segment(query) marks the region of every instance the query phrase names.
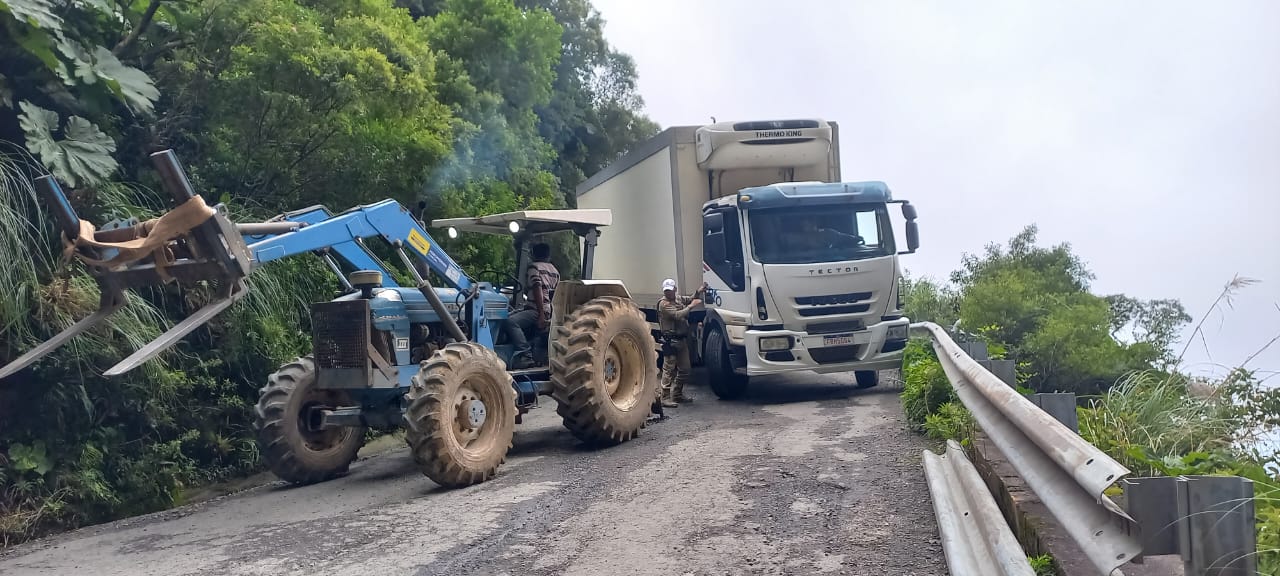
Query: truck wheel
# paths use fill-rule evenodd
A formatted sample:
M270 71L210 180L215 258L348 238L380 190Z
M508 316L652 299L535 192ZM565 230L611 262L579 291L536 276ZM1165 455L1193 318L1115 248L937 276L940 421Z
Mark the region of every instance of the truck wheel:
M512 444L516 414L515 392L501 359L492 351L474 342L455 342L437 351L422 365L407 394L406 435L414 460L425 475L440 486L451 488L467 486L492 479Z
M747 376L735 373L729 358L727 342L722 331L718 328L712 328L708 334L705 346L705 363L707 367L710 387L717 397L723 400L731 400L741 397L746 391L749 381Z
M856 389L865 389L877 386L879 382L879 371L855 371Z
M314 428L319 422L308 422L308 415L314 407L337 407L352 404L348 396L341 391L316 389L316 365L311 357L303 357L284 365L268 378L268 383L261 391L256 409L255 428L261 453L273 473L281 479L296 484L309 484L330 479L346 472L364 441L365 427L347 427L318 430Z
M553 345L553 356L550 363L554 397L558 404L557 410L565 425L576 438L590 445L602 446L615 445L634 438L644 425L657 394L658 368L656 345L644 315L631 301L618 297L606 296L588 301L572 313L559 330Z

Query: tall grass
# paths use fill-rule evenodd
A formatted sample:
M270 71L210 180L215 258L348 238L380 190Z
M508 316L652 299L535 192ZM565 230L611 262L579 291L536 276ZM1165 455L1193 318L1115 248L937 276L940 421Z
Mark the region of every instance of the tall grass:
M1167 375L1150 372L1130 373L1100 397L1092 400L1088 408L1079 411L1080 435L1118 459L1137 474L1158 473L1150 464L1151 459L1178 458L1194 452L1211 452L1231 449L1240 435L1239 423L1226 416L1222 407L1213 396L1199 397L1189 393L1187 378L1179 374Z
M27 172L34 164L23 148L16 146L0 146L0 261L5 263L5 272L0 274L0 336L0 351L32 341L36 336L29 320L32 302L36 295L40 271L48 269L48 251L40 248L50 245L51 237L46 228L37 224L47 220Z

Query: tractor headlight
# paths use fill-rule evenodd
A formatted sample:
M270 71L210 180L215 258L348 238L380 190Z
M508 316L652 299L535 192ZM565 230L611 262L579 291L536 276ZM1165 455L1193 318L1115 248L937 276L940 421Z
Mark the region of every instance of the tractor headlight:
M908 325L904 324L890 326L887 330L886 339L889 340L905 340L908 336Z
M788 350L791 348L791 337L785 336L783 337L769 337L760 339L759 344L760 350L764 352Z
M449 227L447 230L447 234L449 238L454 239L458 238L459 233L456 227Z
M518 221L513 221L509 223L508 228L512 234L517 234L520 230L520 225Z

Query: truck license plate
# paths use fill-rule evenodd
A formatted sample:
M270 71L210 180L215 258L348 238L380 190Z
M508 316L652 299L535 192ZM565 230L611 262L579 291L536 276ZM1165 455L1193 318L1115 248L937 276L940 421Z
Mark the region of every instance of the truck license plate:
M842 334L840 335L835 335L825 336L823 339L824 346L828 346L851 345L853 342L853 334Z

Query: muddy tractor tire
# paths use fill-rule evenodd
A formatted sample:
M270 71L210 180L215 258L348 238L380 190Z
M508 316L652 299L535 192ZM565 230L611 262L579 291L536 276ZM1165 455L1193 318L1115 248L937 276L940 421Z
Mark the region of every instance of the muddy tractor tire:
M558 402L557 410L566 428L583 443L594 446L616 445L636 437L644 425L657 394L659 373L655 341L642 311L630 300L613 296L602 296L584 303L567 317L554 339L550 364L554 399Z
M268 378L268 383L261 391L256 409L255 428L261 454L276 477L295 484L308 484L324 481L344 474L355 459L365 437L365 427L346 427L315 430L316 422L308 422L312 407L338 407L351 405L349 398L341 391L316 389L316 365L311 357L303 357L284 365Z
M407 394L406 434L413 458L424 475L440 486L454 488L476 484L493 478L511 448L517 411L515 390L503 363L494 352L477 343L461 342L447 345L422 364Z

